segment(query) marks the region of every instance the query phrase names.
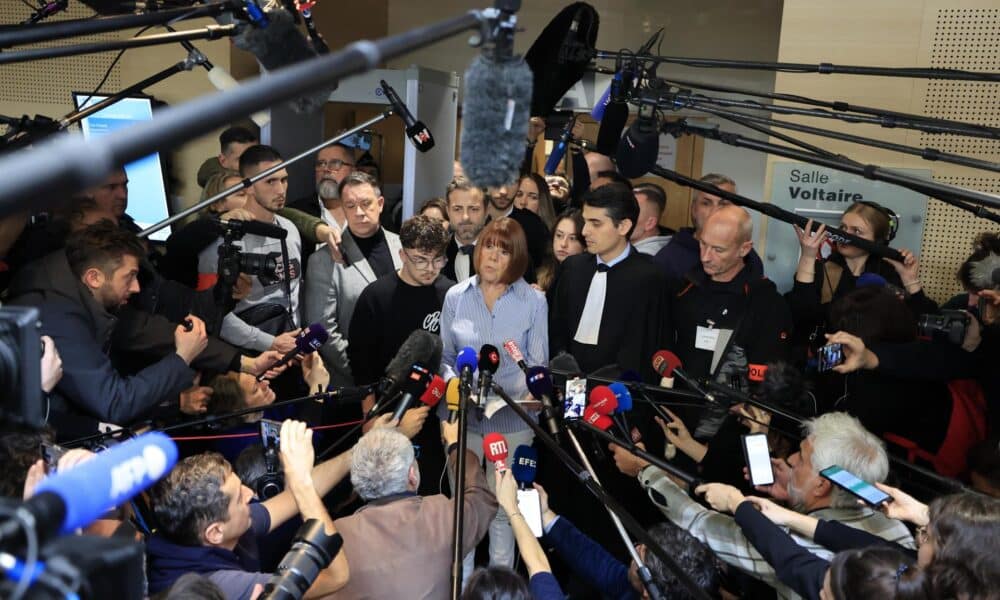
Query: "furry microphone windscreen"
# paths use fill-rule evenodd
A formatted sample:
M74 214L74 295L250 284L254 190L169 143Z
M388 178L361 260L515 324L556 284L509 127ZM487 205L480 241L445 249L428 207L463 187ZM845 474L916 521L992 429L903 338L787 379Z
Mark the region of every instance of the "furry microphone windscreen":
M479 187L499 187L516 181L520 173L520 167L524 159L532 91L532 72L522 59L499 61L480 55L473 60L465 74L465 89L463 101L460 161L466 176Z

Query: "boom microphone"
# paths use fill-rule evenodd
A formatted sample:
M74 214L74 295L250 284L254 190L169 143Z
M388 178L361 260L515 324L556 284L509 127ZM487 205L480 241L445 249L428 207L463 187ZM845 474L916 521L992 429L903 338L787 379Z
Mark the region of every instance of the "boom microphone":
M435 143L433 138L427 127L421 122L416 120L406 105L391 86L384 80L380 80L380 86L385 96L392 107L394 113L398 115L404 122L406 134L416 148L421 152L426 152L433 148Z
M410 372L406 379L402 385L403 393L392 415L392 419L397 421L401 420L403 415L416 398L421 398L428 388L432 378L428 369L422 365L414 364L411 368Z
M233 38L233 44L240 49L251 52L264 70L271 71L316 57L317 51L297 26L295 15L282 6L277 0L269 0L263 8L263 12L258 14L259 8L256 1L245 1L246 15L253 25L242 24L242 31ZM314 113L321 109L336 88L335 84L309 93L288 103L297 113ZM228 24L233 22L233 16L227 14L217 19L220 23Z
M635 178L643 176L655 166L659 147L659 133L656 119L646 119L639 117L629 128L625 135L618 140L616 156L616 164L621 174L628 178Z
M37 487L34 495L24 503L23 508L34 517L39 543L43 544L54 536L68 534L91 523L113 507L126 502L149 487L171 470L177 461L178 453L175 443L162 432L149 432L98 453L94 458L70 470L62 471L43 480ZM19 536L21 529L17 520L11 519L0 524L0 544L6 544Z
M626 100L626 77L631 80L632 74L618 71L611 82L609 100L603 111L596 143L596 152L609 156L615 154L619 146L620 138L628 120L629 110Z
M524 157L532 94L532 72L524 60L511 54L512 45L497 42L494 52L484 53L474 59L465 73L465 88L463 102L460 162L467 177L479 187L499 187L517 180Z
M494 464L496 471L502 474L507 470L506 463L509 453L506 440L502 434L495 432L487 433L483 440L483 445L484 455L486 459Z
M266 372L272 369L283 366L299 355L310 354L316 351L326 343L329 338L329 334L322 324L315 323L310 325L297 335L295 339L295 347L284 355L268 369L257 376L257 381L263 381L266 377Z
M682 364L679 358L672 352L666 350L662 350L655 353L652 360L652 365L655 371L662 377L669 378L675 375L683 381L686 385L709 401L715 403L716 399L713 394L706 391L696 380L681 369Z
M593 7L583 2L577 2L564 8L547 24L526 53L525 59L533 74L533 94L531 100L531 115L545 117L551 114L561 98L582 79L591 60L594 55L599 26L599 15Z

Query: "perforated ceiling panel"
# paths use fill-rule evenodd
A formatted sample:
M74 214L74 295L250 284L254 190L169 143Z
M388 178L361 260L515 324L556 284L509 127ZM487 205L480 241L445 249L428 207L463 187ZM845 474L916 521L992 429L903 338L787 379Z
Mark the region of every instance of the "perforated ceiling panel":
M981 232L998 229L996 224L976 217L970 213L933 199L928 204L927 223L924 229L922 279L926 292L940 302L961 291L955 275L957 268L970 252L973 239ZM929 55L931 66L993 72L1000 71L1000 8L942 8L937 11L937 19ZM1000 85L993 83L945 81L929 81L924 102L924 110L926 115L1000 127ZM920 134L920 144L943 150L1000 162L1000 141L960 136ZM989 193L1000 194L1000 173L962 170L973 175L950 174L953 168L940 163L935 165L935 180Z
M0 69L0 102L32 103L40 101L50 103L70 103L69 91L92 91L101 80L118 51L4 65ZM11 0L0 0L0 24L14 24L22 22L32 13L24 3ZM55 41L32 45L19 46L11 50L24 49L101 41L121 37L122 33L109 33L100 35L75 37L70 41ZM68 10L46 20L45 23L61 20L90 18L94 16L94 12L81 3L73 1L69 3ZM121 88L120 73L117 65L112 70L102 89L116 90Z

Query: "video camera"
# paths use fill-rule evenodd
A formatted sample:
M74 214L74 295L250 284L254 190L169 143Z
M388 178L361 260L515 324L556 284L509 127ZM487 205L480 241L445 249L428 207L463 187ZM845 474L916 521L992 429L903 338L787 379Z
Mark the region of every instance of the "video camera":
M919 315L917 323L918 335L936 341L947 341L956 345L962 345L971 316L967 312L959 310L944 310L939 313Z
M217 289L219 301L231 302L232 288L236 283L240 273L257 277L264 286L272 285L281 281L284 270L280 267L288 262L282 252L258 253L245 252L234 243L242 239L247 233L282 240L282 248L285 248L284 241L288 231L278 226L252 221L216 219L216 223L223 231L223 241L218 250L219 257L217 270L219 285Z

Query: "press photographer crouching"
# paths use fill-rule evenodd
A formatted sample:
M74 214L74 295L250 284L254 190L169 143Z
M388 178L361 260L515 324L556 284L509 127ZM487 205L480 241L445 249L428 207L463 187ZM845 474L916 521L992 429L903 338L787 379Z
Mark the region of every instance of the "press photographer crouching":
M266 585L272 576L259 571L258 540L297 514L306 520L315 519L322 523L328 536L338 532L322 501L322 497L348 474L352 450L314 467L312 433L304 423L290 420L282 423L280 434L280 456L287 490L262 503L251 503L252 491L246 487L226 460L216 453L206 453L184 458L154 489L152 496L153 509L160 529L147 543L149 587L151 594L164 590L183 574L193 572L205 575L231 599L249 599L257 584ZM340 551L321 572L303 597L314 598L333 593L346 584L349 572L346 555Z

